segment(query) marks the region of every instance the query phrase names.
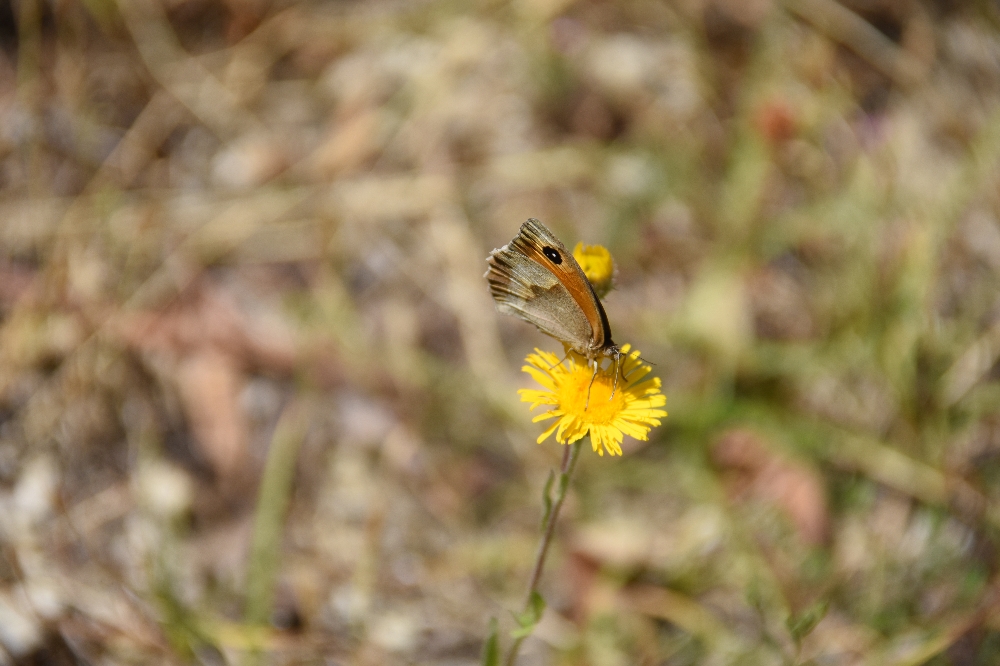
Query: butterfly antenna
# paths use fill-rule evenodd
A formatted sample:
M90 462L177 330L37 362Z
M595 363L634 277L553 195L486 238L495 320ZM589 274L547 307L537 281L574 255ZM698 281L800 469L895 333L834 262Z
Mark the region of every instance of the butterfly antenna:
M655 363L644 358L640 356L635 358L644 363L655 366ZM622 374L623 379L628 379L628 377L623 369ZM628 354L622 354L626 356Z

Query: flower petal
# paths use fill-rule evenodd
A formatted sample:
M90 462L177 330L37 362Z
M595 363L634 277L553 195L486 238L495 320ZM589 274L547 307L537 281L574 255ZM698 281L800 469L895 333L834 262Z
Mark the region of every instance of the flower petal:
M596 372L585 357L571 351L562 359L551 353L538 350L528 355L523 369L543 388L518 390L520 401L530 403L530 410L544 405L551 408L534 416L533 422L550 421L538 439L539 444L553 435L560 444L571 444L589 435L593 450L600 455L622 455L621 444L625 436L647 441L650 429L659 425L668 412L659 408L665 406L666 398L660 391L661 379L650 375L652 368L642 361L639 352L627 344L621 347L622 358L619 363L600 364Z

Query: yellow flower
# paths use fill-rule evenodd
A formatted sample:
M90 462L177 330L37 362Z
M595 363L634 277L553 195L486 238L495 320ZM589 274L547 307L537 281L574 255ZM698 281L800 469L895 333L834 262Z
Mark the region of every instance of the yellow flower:
M588 246L578 242L573 251L574 257L580 265L586 276L591 283L599 297L605 296L612 289L615 269L613 260L610 253L605 247L598 245Z
M603 456L605 451L612 455L622 455L621 443L625 434L644 442L652 427L660 425L660 419L667 416L667 412L659 408L666 405L666 397L660 392L661 382L657 377L643 379L652 369L641 362L638 349L630 352L630 344L621 348L621 373L614 388L617 363L613 362L606 368L599 368L596 377L584 357L571 352L564 363L553 353L536 350L526 358L527 365L521 369L530 374L544 389L520 389L521 401L532 403L531 410L540 405L551 405L555 408L533 418L533 422L557 419L537 440L539 444L554 433L559 444L570 444L589 434L594 451Z

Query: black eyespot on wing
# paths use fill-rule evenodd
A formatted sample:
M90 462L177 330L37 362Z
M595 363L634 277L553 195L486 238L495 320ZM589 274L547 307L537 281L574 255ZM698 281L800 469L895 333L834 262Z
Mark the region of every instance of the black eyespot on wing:
M562 263L562 258L559 252L554 248L547 246L545 246L542 251L544 255L554 263L558 265Z

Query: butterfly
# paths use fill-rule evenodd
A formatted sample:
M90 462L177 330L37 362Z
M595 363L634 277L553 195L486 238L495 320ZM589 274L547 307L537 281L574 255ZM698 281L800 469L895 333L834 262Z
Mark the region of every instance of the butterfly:
M488 269L485 275L498 311L519 317L533 324L541 331L561 341L569 349L585 357L593 367L595 379L600 361L604 357L615 358L616 365L620 365L622 351L613 341L609 323L604 307L578 262L556 236L537 219L531 218L521 225L518 235L506 245L492 251L487 259Z

